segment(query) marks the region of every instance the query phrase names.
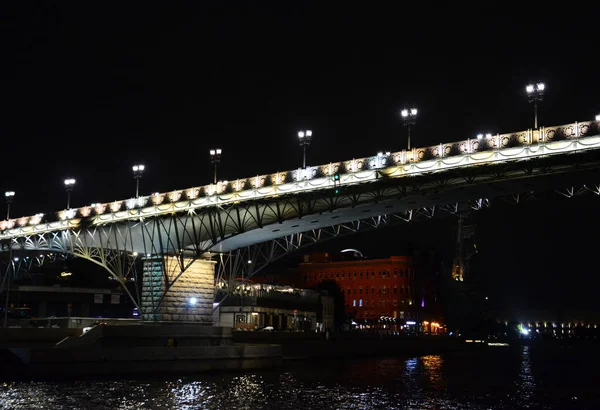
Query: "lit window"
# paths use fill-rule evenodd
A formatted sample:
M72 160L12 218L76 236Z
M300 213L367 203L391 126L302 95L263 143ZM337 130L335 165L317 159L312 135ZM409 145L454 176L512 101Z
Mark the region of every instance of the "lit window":
M363 306L363 301L361 298L359 301L359 306L363 307L361 306Z
M356 300L353 300L353 305L355 308L356 304Z

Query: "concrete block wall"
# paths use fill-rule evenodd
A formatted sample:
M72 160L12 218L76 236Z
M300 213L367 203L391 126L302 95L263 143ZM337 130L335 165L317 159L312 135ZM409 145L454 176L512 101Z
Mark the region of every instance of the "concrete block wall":
M181 268L178 259L170 257L164 257L164 265L162 258L149 258L144 261L141 308L142 312L142 318L147 321L153 321L194 322L212 325L213 321L214 283L214 271L216 261L184 259L183 266L189 266L180 277ZM166 289L166 294L156 313L152 313ZM168 285L165 280L164 268L168 282L171 286L167 289ZM193 297L196 301L195 305L190 303Z

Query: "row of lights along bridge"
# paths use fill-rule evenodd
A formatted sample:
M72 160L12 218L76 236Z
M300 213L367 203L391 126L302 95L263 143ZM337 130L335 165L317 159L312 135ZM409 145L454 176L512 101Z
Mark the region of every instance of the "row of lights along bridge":
M528 84L525 89L530 103L534 104L534 129L538 129L538 103L544 99L545 83ZM411 150L411 127L415 125L418 112L417 108L401 109L400 114L403 124L407 129L407 149ZM303 150L303 157L302 168L306 169L306 151L312 140L312 130L304 130L297 133L299 144ZM214 167L213 183L217 184L217 167L220 162L222 154L222 149L212 149L209 151L211 162ZM132 167L134 178L136 181L136 198L139 197L139 181L146 167L140 164ZM67 193L67 209L70 209L70 205L71 193L74 188L76 180L70 178L64 180L65 189ZM5 195L7 206L7 221L10 217L10 207L15 195L15 191L6 191ZM491 138L492 133L484 134L479 133L476 139ZM600 115L596 115L596 121L600 121ZM384 152L378 152L378 156L384 156ZM390 152L385 152L385 155L390 155Z

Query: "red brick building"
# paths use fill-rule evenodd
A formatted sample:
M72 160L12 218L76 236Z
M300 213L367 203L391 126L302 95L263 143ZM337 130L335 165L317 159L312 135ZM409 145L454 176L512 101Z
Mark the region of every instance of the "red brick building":
M326 280L335 281L344 293L347 314L360 324L374 325L379 324L394 324L403 323L395 319L415 320L418 302L415 290L415 272L412 258L405 256L393 256L383 259L366 259L351 257L361 253L352 249L335 258L328 253L305 255L303 261L296 270L295 286L310 288Z

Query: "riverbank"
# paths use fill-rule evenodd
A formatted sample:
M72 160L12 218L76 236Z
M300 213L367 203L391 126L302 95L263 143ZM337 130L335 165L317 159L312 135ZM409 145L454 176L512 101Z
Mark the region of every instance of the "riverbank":
M309 332L235 332L228 328L186 324L161 323L139 324L132 325L102 325L84 329L76 328L16 328L0 329L0 378L30 377L43 378L118 375L166 374L171 373L179 374L211 371L256 370L282 366L282 362L303 359L314 359L388 356L417 356L446 353L469 348L463 340L451 337L437 336L417 336L413 337L355 332L326 334Z
M333 358L402 355L417 356L432 354L439 354L469 348L462 339L444 336L405 336L355 332L334 333L327 335L322 333L304 332L255 332L233 331L233 343L248 343L260 345L269 343L281 345L283 360L292 360L310 358Z
M131 326L96 326L85 332L81 329L4 329L0 334L0 379L26 378L44 378L116 375L161 374L173 373L177 374L224 370L254 370L281 366L282 359L281 346L270 344L233 343L231 329L219 327L166 323Z

